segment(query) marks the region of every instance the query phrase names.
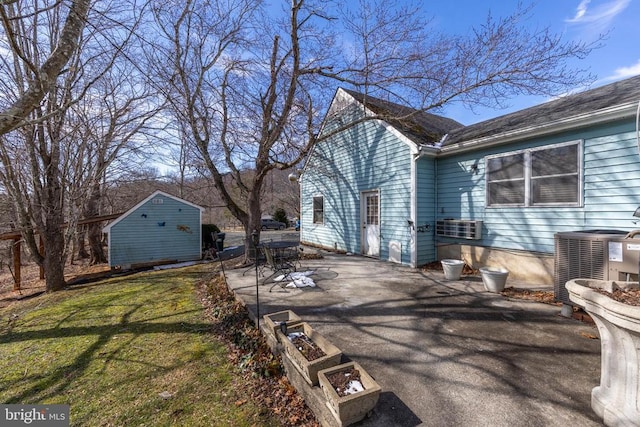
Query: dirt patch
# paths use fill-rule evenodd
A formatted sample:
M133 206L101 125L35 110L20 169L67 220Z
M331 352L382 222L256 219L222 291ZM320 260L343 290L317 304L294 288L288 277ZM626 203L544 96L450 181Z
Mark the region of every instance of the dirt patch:
M19 290L14 290L15 272L7 266L0 271L0 308L3 308L15 302L35 297L46 291L46 284L44 279L40 279L40 268L34 263L26 263L21 266L20 273L21 277ZM65 280L71 285L87 280L97 280L109 274L111 270L107 264L102 264L91 266L88 264L88 260L77 260L65 266Z

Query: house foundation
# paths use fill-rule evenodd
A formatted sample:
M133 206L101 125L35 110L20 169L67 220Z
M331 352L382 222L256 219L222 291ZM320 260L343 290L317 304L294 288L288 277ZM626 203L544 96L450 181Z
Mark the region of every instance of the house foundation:
M520 251L459 244L443 244L437 246L437 259L462 259L475 270L481 267L501 267L508 270L510 278L521 281L553 286L554 282L554 255L550 254Z

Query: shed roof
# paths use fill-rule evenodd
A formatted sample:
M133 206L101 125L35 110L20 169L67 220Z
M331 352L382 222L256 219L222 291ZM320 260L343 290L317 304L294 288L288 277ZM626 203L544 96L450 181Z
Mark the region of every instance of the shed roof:
M114 221L103 227L103 232L108 233L110 229L128 216L135 211L140 207L150 200L160 195L170 198L203 211L204 208L180 198L164 192L163 191L157 190L144 199L138 203L133 207L121 215Z
M533 128L589 114L593 114L599 111L619 105L640 102L640 75L634 77L570 95L545 103L471 125L458 128L450 132L443 146L456 144L466 141L475 140L515 131L525 128Z
M453 130L464 125L452 119L415 109L350 90L344 89L343 90L383 120L391 125L408 138L418 144L432 144L439 141L443 136Z

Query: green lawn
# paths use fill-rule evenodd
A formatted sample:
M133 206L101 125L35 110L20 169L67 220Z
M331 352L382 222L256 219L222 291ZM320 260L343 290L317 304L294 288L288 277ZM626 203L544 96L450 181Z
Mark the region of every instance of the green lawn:
M242 385L237 383L237 368L229 363L226 356L226 348L209 333L210 325L204 320L203 309L194 292L194 285L205 273L203 266L143 273L73 287L57 293L44 295L0 310L0 403L23 403L70 404L72 425L156 426L167 425L209 426L216 425L276 425L276 421L265 416L264 411L246 399Z

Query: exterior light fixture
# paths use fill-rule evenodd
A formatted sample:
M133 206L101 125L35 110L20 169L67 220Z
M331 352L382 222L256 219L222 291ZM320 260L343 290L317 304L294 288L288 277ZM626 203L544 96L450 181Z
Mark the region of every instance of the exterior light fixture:
M288 175L288 178L290 182L297 182L299 181L302 170L298 169Z

